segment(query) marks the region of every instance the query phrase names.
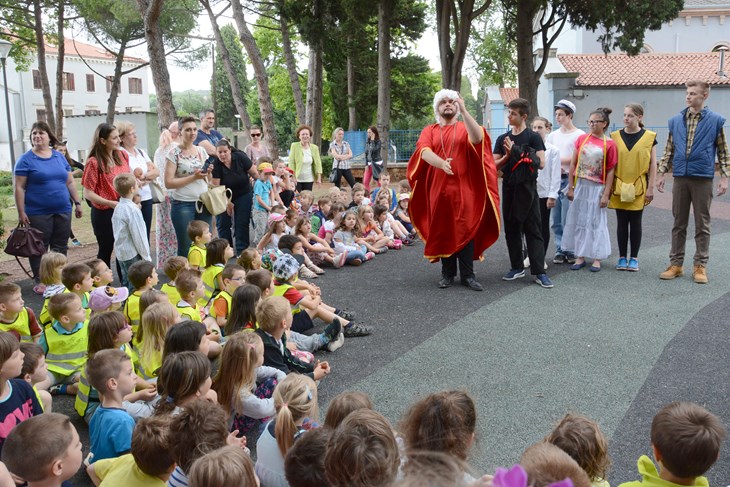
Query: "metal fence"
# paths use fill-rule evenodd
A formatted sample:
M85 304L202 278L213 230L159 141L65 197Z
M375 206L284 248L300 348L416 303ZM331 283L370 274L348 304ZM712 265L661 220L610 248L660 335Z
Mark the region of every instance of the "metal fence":
M416 143L422 130L394 130L389 132L389 162L403 163L408 161L415 150ZM355 162L364 162L364 154L367 135L365 131L345 131L345 139L351 146ZM646 128L657 133L657 152L658 156L662 155L668 134L668 126L652 126ZM506 132L509 128L492 128L487 130L493 143L498 136ZM622 128L622 125L613 124L609 128L610 132ZM588 127L578 126L583 130L588 132ZM726 133L730 130L730 125L725 127Z

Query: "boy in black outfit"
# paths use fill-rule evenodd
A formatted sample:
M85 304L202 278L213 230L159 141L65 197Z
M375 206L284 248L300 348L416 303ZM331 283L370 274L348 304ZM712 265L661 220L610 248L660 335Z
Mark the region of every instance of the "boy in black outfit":
M503 185L502 200L505 236L509 254L511 267L510 271L501 278L505 280L514 280L525 276L522 246L522 235L525 234L531 273L543 288L552 288L553 284L544 271L545 253L543 239L541 233L541 221L538 196L536 187L537 171L544 166L545 146L539 134L528 129L526 123L530 108L528 100L517 98L508 104L508 119L510 126L510 131L498 137L495 144L494 153L496 168L503 172Z

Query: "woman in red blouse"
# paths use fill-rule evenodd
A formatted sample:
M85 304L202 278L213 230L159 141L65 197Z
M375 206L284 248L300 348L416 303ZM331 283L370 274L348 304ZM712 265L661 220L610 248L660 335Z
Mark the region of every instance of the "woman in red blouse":
M96 128L92 147L84 171L82 182L85 198L91 202L91 222L98 244L98 250L97 257L111 267L111 257L114 246L114 236L111 221L114 209L120 197L113 187L113 179L119 174L131 172L127 155L120 148L120 138L117 130L112 124L102 123ZM118 276L120 274L117 262Z

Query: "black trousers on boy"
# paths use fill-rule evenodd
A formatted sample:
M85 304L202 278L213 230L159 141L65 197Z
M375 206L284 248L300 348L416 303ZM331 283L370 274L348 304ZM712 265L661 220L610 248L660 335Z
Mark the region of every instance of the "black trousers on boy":
M442 277L454 278L457 274L457 263L460 270L460 277L462 281L474 276L473 264L474 254L474 240L471 240L464 248L447 258L441 258L442 270Z
M524 234L527 246L528 256L530 260L530 270L532 275L544 274L545 249L542 234L542 220L540 210L540 202L534 184L529 190L521 189L519 195L514 188L503 184L503 192L502 196L505 237L509 253L511 269L521 269L525 266L522 248L522 235ZM528 197L532 193L532 198Z

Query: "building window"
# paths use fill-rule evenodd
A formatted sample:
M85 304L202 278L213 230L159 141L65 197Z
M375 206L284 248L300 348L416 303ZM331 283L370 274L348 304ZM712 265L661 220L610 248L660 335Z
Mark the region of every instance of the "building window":
M132 94L142 94L142 79L140 78L134 78L130 77L128 81L129 81L129 93Z
M34 69L33 71L32 69L33 87L35 89L42 89L41 82L41 78L39 70Z
M85 115L89 116L92 115L100 115L100 110L96 107L87 107L85 110Z
M45 109L36 109L36 120L39 121L47 122L46 111Z
M63 109L64 117L73 116L73 108L65 108Z
M74 74L72 73L64 72L63 75L63 90L66 91L75 91L75 83Z
M93 74L86 74L86 88L87 92L95 92L95 78Z

